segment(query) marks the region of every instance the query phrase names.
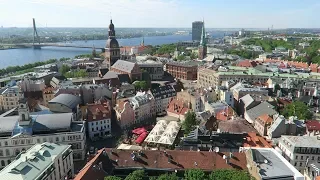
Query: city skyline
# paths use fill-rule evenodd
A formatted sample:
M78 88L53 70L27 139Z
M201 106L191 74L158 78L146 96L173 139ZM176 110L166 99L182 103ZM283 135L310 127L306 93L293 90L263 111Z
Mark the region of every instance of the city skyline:
M193 21L205 19L207 29L208 28L271 28L272 24L275 29L288 28L317 28L320 24L316 19L319 14L316 10L320 7L320 2L315 0L308 0L308 3L297 0L284 0L280 1L270 0L244 0L240 2L235 0L196 0L119 0L115 1L105 0L78 1L74 0L31 0L27 2L20 0L9 1L7 0L0 0L0 26L7 27L31 27L32 23L31 19L36 18L38 27L106 27L111 17L114 20L116 27L138 27L165 28L190 28Z

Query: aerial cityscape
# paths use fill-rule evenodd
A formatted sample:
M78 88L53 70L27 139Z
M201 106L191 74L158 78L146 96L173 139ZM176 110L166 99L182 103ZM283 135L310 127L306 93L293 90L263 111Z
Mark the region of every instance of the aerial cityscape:
M181 180L320 180L320 28L316 18L320 4L314 0L305 3L297 0L286 0L282 2L245 0L241 3L237 1L181 0L122 0L62 1L58 0L0 1L0 28L0 180ZM17 6L15 15L9 14ZM264 16L260 11L270 12Z

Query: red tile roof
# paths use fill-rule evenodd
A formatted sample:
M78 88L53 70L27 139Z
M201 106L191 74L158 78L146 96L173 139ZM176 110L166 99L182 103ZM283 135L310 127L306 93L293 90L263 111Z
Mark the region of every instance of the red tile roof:
M111 114L110 107L106 106L104 106L101 104L88 104L87 106L88 116L87 121L93 121L105 119L109 119L111 118ZM95 115L95 119L93 118ZM104 115L106 116L103 116Z
M273 121L273 120L268 114L264 114L258 117L258 119L260 119L264 124L264 125L269 123L270 125Z
M184 104L182 100L174 99L172 99L169 104L167 110L167 111L172 113L184 115L189 109L188 108L184 106Z
M240 61L237 65L237 66L242 67L253 67L257 66L257 63L255 61L245 60L244 61Z
M100 159L101 153L102 155L103 150L102 149L97 152L97 153L79 172L75 177L73 180L93 180L91 179L98 180L103 180L106 175L103 171L104 170L99 170L93 167L96 167Z
M235 112L232 107L231 108L230 106L220 111L215 114L216 119L219 120L225 121L226 120L230 120L233 115L235 115Z
M160 170L167 169L167 171L182 170L192 169L197 168L201 169L205 171L212 171L218 169L230 169L247 170L247 162L245 153L233 152L233 158L229 159L229 164L227 164L225 159L223 159L223 155L229 156L229 153L219 152L220 153L204 151L199 152L195 151L189 151L169 150L165 151L149 150L143 150L141 156L135 153L137 160L133 160L131 156L133 152L132 150L120 150L112 149L107 148L98 151L97 155L87 163L83 169L77 174L74 180L102 180L106 174L102 171L109 172L113 169L132 169L139 168ZM103 170L100 170L99 165L100 161L102 164ZM101 151L105 150L105 152Z
M320 131L320 121L314 120L309 120L305 122L307 130L310 131Z
M270 142L266 141L267 140L254 132L249 132L244 143L244 147L253 147L268 148L272 148L272 144L271 146Z

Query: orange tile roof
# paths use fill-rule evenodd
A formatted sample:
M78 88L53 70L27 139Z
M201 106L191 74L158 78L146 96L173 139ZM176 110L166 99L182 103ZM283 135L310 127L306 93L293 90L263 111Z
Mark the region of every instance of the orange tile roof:
M182 100L174 99L172 99L169 104L167 110L167 111L172 113L184 115L189 109L188 108L184 106L184 104Z
M264 138L254 132L249 132L247 137L244 143L244 147L253 147L268 148L272 148L272 145Z
M245 60L244 61L240 61L237 65L237 66L242 67L253 67L257 66L257 63L255 61Z
M264 114L260 116L257 118L261 120L265 123L263 124L272 123L273 119L267 114Z
M222 120L222 121L226 120L230 120L233 115L235 115L235 111L231 108L233 107L228 106L228 107L216 113L215 116L217 120Z
M103 180L106 175L103 171L104 170L97 170L97 169L93 167L96 166L100 158L100 154L101 155L103 151L102 149L97 152L97 153L79 172L75 177L73 180L92 180L90 179L99 180Z

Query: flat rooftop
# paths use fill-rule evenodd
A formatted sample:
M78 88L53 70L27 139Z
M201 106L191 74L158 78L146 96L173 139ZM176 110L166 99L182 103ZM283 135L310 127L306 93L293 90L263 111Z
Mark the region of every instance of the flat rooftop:
M262 179L280 179L284 178L289 179L291 177L297 180L298 179L303 179L304 176L297 170L284 158L274 149L270 148L259 148L255 149L251 149L252 151L252 157L253 161L260 167L259 173Z

